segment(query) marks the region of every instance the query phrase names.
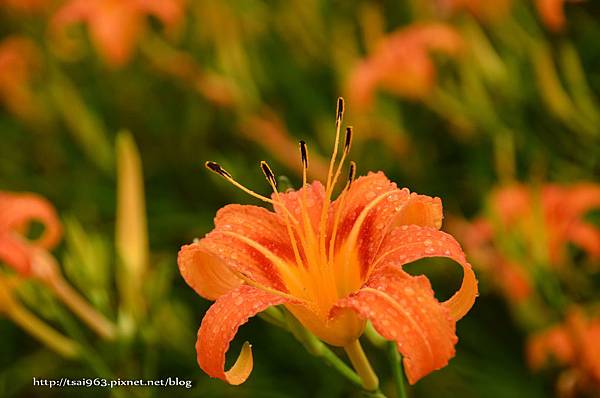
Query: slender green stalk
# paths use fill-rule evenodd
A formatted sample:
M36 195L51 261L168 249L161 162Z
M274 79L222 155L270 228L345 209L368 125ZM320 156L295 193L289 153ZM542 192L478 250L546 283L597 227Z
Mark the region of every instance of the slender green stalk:
M74 341L62 335L35 316L25 308L19 305L14 305L7 312L8 316L17 324L33 336L45 344L54 351L67 358L75 358L79 356L81 352L81 347Z
M345 350L354 368L360 377L362 381L363 388L368 391L377 391L379 386L379 381L377 376L373 370L362 348L358 339L344 347Z
M404 372L402 362L402 358L397 349L396 342L388 342L388 355L390 363L392 369L392 373L398 398L407 398L407 394L405 384Z

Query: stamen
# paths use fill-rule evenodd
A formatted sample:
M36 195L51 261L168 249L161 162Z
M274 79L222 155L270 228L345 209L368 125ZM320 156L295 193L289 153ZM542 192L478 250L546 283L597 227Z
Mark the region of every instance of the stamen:
M334 257L334 253L335 243L341 215L345 207L346 201L345 201L347 192L349 188L354 180L356 172L356 164L354 161L350 161L348 177L348 180L344 188L340 194L338 198L338 206L335 212L334 217L333 229L330 242L329 249L329 259L330 263L333 263Z
M350 161L349 171L348 176L348 184L351 184L354 180L356 173L356 164L354 161Z
M353 130L352 126L350 126L346 128L345 140L344 147L344 152L345 154L349 153L351 146L352 140L352 136Z
M285 221L286 227L295 257L296 262L298 267L303 267L304 265L298 249L298 245L294 233L294 229L297 233L301 243L304 248L304 241L296 219L290 212L280 198L280 194L277 188L277 182L274 173L266 161L261 161L260 164L262 171L273 190L275 195L277 205L281 206L286 214Z
M338 97L337 103L336 122L336 127L340 125L343 118L343 116L345 109L344 99L342 97Z
M301 140L299 143L301 155L301 159L303 168L303 187L306 186L307 182L308 160L307 147L305 141Z
M244 281L248 285L264 291L284 298L295 301L304 301L297 297L273 288L264 285L256 282L251 278L243 273L239 271L235 271L235 275Z
M205 166L210 170L224 177L228 178L232 178L231 174L221 167L218 163L210 161L206 161L208 162L205 162Z
M323 204L323 208L320 219L319 227L320 243L319 245L324 262L327 262L327 257L325 239L328 213L328 209L333 189L332 180L334 176L334 168L339 146L340 134L340 129L345 108L343 98L339 97L337 102L336 121L336 130L334 146L332 156L330 161L325 192L325 199Z
M233 179L232 175L219 165L218 163L210 161L205 162L205 167L215 173L221 176L226 180L249 195L268 203L274 205L274 202L270 199L253 191L239 183L234 179Z
M262 170L266 178L269 183L273 188L275 191L277 188L277 182L273 172L272 171L270 167L266 161L261 161L260 164Z

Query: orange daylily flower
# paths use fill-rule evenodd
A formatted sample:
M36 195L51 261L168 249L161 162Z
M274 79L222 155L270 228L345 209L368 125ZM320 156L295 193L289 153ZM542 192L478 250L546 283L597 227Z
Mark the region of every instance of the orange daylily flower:
M63 301L69 308L102 337L109 339L115 338L116 332L115 326L102 315L96 312L68 283L61 274L59 265L49 251L57 245L62 235L62 228L55 210L51 203L39 195L28 193L18 193L0 192L0 261L13 268L20 276L35 278L47 285L59 299ZM24 235L32 221L37 221L43 224L44 232L37 238L33 240L27 239Z
M583 218L587 212L600 206L600 185L589 183L580 183L569 186L563 186L555 184L547 184L541 188L538 201L536 192L522 185L516 185L503 188L496 192L492 199L492 205L498 213L501 228L508 230L516 227L524 234L531 244L537 239L536 233L539 229L535 227L536 222L535 215L539 205L545 229L548 259L549 263L557 266L564 262L566 243L571 242L580 247L593 257L600 257L600 231L593 224L586 222Z
M529 338L527 346L527 358L532 369L539 369L545 366L551 357L560 365L568 366L577 371L577 381L581 388L590 388L590 391L598 391L600 387L600 317L587 318L579 307L570 310L564 323L536 334Z
M425 97L435 85L436 68L430 56L430 51L437 51L450 55L456 55L462 47L462 39L457 31L449 25L438 23L428 23L413 25L390 34L379 43L374 53L359 63L351 75L349 81L349 92L353 93L352 101L358 106L367 107L372 101L373 93L379 88L400 96L415 99L419 99Z
M37 113L35 109L35 100L32 91L31 80L38 65L38 53L35 44L27 38L16 36L6 38L0 42L0 100L5 104L8 109L16 115L23 118L28 118Z
M571 242L580 247L593 258L600 258L600 230L582 218L589 211L600 206L600 185L589 183L581 183L570 186L563 186L555 184L546 184L538 193L525 185L513 185L498 189L491 196L490 205L491 217L477 219L469 226L464 226L459 234L463 236L467 252L472 255L476 264L486 268L493 273L496 281L509 297L517 301L527 298L532 290L531 281L526 267L499 249L495 243L496 236L516 235L526 246L528 252L532 253L541 240L548 264L557 267L564 263L567 243ZM542 229L546 237L539 236Z
M274 192L270 198L259 195L235 181L228 172L215 163L208 162L206 166L246 192L273 205L273 211L250 205L228 205L216 212L215 229L203 238L183 247L179 253L178 264L183 278L202 297L216 301L207 312L198 331L197 352L199 365L209 375L236 385L245 382L252 369L252 353L246 344L232 370L225 371L225 354L239 327L251 317L271 306L282 305L316 336L331 345L347 347L359 338L368 319L383 337L396 342L399 351L403 354L405 370L410 384L444 365L454 356L456 343L455 324L473 305L477 292L476 278L457 241L450 235L439 231L443 220L441 199L409 192L406 188L400 189L380 171L354 180L355 165L351 162L349 181L336 200L331 197L350 147L352 129L348 128L341 158L336 165L343 102L339 99L336 141L325 187L318 180L309 184L306 179L308 164L306 145L300 141L303 169L303 187L296 191L278 192L273 173L264 161L261 166ZM447 257L459 263L464 272L461 288L447 301L439 303L426 276L412 276L404 271L403 265L425 257Z
M24 276L41 276L48 270L36 268L36 265L44 264L46 261L33 261L44 257L42 253L53 248L59 241L62 229L53 206L45 199L35 194L27 193L17 193L0 192L0 259L20 274ZM23 235L31 221L40 221L44 226L44 233L35 240L27 240Z
M91 39L97 50L108 64L114 67L122 66L128 62L132 55L135 46L146 28L146 15L154 15L169 29L174 28L183 19L184 5L184 0L71 0L57 11L52 20L52 24L54 32L60 32L67 26L77 22L83 22L87 24L90 32Z

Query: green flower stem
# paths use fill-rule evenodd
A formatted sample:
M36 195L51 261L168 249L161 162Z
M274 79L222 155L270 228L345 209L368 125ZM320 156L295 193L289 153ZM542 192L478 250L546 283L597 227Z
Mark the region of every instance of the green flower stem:
M365 328L364 335L369 341L372 344L376 347L382 349L386 347L388 342L388 340L387 340L377 333L377 332L372 325L371 322L367 322L367 324Z
M83 321L93 330L104 339L113 340L116 338L116 328L114 324L97 311L90 305L59 275L56 275L48 281L51 288L60 300L65 304Z
M362 385L365 390L370 391L377 391L379 386L379 381L377 376L373 370L362 348L358 339L344 347L345 350L354 368L362 380Z
M288 329L300 343L302 343L309 353L322 359L336 370L350 382L359 387L363 385L361 377L322 342L315 336L302 326L294 316L287 311L284 310L283 312Z
M17 324L33 336L42 342L50 348L62 356L68 358L77 358L81 352L81 348L77 343L62 335L42 321L22 306L18 305L14 305L7 311L7 315Z
M407 398L407 394L405 384L404 372L402 362L402 358L397 349L396 342L388 342L388 355L390 363L392 369L392 373L398 398Z
M270 307L257 315L265 321L283 329L288 329L287 323L285 318L282 312L276 307Z

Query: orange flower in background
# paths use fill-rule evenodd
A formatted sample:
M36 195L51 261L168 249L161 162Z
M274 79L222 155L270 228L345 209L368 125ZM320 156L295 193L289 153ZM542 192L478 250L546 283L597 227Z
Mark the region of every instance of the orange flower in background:
M540 369L548 364L552 357L559 365L569 367L576 371L575 387L597 391L600 387L600 317L587 318L580 308L573 308L569 312L564 323L553 327L530 337L527 346L527 358L532 369Z
M207 312L198 331L197 352L199 365L208 374L234 384L244 383L252 369L252 356L249 344L245 345L235 365L228 371L224 370L226 352L239 327L251 317L271 306L282 305L316 336L330 344L347 348L359 338L368 319L383 337L396 342L398 349L404 356L404 365L409 382L413 383L429 373L446 365L455 352L455 324L473 305L477 292L476 278L458 243L451 235L441 232L442 208L440 199L412 193L389 181L381 171L354 180L355 165L351 162L348 182L335 201L332 195L350 148L352 129L347 127L341 158L336 167L343 102L339 99L336 141L325 186L319 182L307 183L308 156L305 142L300 143L303 172L303 187L297 191L278 192L275 178L269 166L263 161L261 167L274 192L270 198L259 195L240 184L218 164L207 161L207 167L246 192L272 205L275 211L248 205L228 205L217 212L214 230L201 239L182 247L178 259L180 271L187 283L202 297L216 301ZM464 275L460 290L446 302L438 303L427 277L410 275L403 270L404 265L424 257L449 257L463 266Z
M59 241L62 229L55 211L51 204L45 199L35 194L27 193L17 193L0 192L0 260L7 264L20 274L24 276L43 276L45 269L36 269L36 265L44 264L33 260L43 257L42 253L53 248ZM24 235L29 224L34 221L42 222L44 229L43 234L34 240L28 240Z
M513 0L496 0L492 1L486 0L437 0L435 3L438 8L444 13L454 13L463 10L470 13L480 20L489 22L499 20L505 17L509 13L513 3Z
M36 113L35 99L32 92L31 81L38 65L38 51L34 43L27 38L16 36L6 38L0 42L0 99L11 112L20 117L25 118L29 118Z
M582 183L569 186L550 184L543 186L539 192L524 185L514 185L501 188L492 193L489 204L490 215L484 218L480 218L469 224L465 222L454 222L453 230L464 239L465 247L477 266L494 276L494 282L500 287L507 297L517 302L527 298L533 289L529 268L523 261L534 261L533 254L540 245L546 262L550 265L558 267L565 263L567 243L573 243L581 248L592 258L600 258L600 230L592 224L583 219L587 212L600 206L600 186L592 183ZM519 240L526 249L526 258L514 258L498 244L500 237Z
M126 64L132 56L135 46L146 28L146 15L152 15L158 18L168 29L172 29L180 23L184 15L184 0L70 0L56 12L52 20L53 31L60 33L67 26L78 22L82 22L88 25L91 39L100 54L109 65L116 67Z
M538 235L540 229L537 225L540 221L544 224L545 242L547 249L548 262L552 265L559 266L564 262L567 242L573 243L581 248L594 258L600 257L600 230L592 224L583 220L586 213L600 206L600 185L589 183L581 183L569 186L550 184L543 186L539 193L523 185L518 185L502 188L493 194L491 204L499 219L499 228L505 231L518 229L532 246L536 240L544 239ZM541 215L541 219L535 215Z
M566 24L566 20L564 10L564 6L565 0L535 0L535 4L542 20L549 29L553 31L559 31L563 29Z
M18 193L0 192L0 261L11 267L22 277L38 279L50 288L52 292L89 326L104 338L111 339L116 336L116 327L102 315L94 310L68 283L62 276L59 266L50 252L58 243L62 234L62 228L55 210L50 202L38 195L30 193ZM44 231L38 238L31 240L26 237L30 224L35 221L39 222L44 226Z
M352 93L352 99L357 106L366 107L371 103L375 90L379 88L393 94L409 98L419 99L428 95L434 86L436 71L435 66L430 56L430 51L437 51L453 56L459 52L462 46L462 40L459 34L455 29L448 25L436 23L415 24L390 34L378 44L373 54L359 63L352 73L348 83L348 92Z

